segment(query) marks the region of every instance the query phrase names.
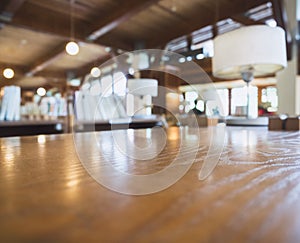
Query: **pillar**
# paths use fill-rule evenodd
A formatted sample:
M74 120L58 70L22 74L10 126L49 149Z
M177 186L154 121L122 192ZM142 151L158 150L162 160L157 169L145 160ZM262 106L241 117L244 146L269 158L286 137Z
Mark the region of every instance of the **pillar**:
M296 34L297 26L296 10L297 0L284 0L285 7L287 12L289 28L291 32L293 40L292 52L292 56L288 63L287 68L281 71L276 74L279 103L278 112L280 114L286 113L292 115L300 114L299 106L300 106L299 102L300 90L299 79L297 79L297 47L295 39L294 39Z

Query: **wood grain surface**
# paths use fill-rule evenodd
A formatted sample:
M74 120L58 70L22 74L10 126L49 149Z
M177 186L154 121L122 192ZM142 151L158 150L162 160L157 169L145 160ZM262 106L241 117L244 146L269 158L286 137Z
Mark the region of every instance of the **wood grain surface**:
M265 128L227 127L224 147L219 163L211 175L204 181L198 181L198 174L210 145L209 128L202 128L197 132L173 127L165 131L165 145L159 142L156 148L161 147L157 156L146 160L138 159L119 153L113 153L118 150L111 136L121 131L108 132L84 133L73 135L56 135L4 138L0 139L1 152L0 158L0 242L292 242L300 242L300 132L269 131ZM193 164L184 176L169 188L153 194L138 196L120 194L101 185L86 171L77 154L76 149L79 145L89 153L85 156L96 163L106 159L119 169L129 174L152 174L172 164L184 135L187 141L197 135L200 137L199 147L193 146L184 151L197 154ZM133 152L144 145L156 143L163 140L157 129L125 130L121 133L133 143ZM111 179L118 182L119 178L112 173ZM97 139L98 143L91 142L93 137ZM126 186L126 181L122 180L120 183Z

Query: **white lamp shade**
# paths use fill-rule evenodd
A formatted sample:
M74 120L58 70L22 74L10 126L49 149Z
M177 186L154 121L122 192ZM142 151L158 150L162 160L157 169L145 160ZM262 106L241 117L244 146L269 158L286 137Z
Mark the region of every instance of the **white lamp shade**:
M266 25L255 25L240 28L236 30L217 36L214 40L214 55L212 59L213 76L220 78L229 79L242 78L241 72L251 69L254 77L259 76L271 75L287 66L285 34L283 29L279 27L270 27Z
M150 95L154 97L156 97L158 94L158 81L154 79L138 78L134 79L128 79L127 87L130 94L142 96L146 95Z

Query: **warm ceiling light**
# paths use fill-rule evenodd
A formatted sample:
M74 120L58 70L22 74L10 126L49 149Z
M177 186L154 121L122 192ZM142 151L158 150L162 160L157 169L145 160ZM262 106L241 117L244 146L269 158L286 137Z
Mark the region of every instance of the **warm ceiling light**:
M46 94L46 90L42 87L41 87L37 89L37 94L40 96L44 96Z
M100 77L101 73L101 70L97 67L93 67L90 72L91 75L96 78Z
M79 52L79 47L77 43L73 41L69 41L71 42L68 42L65 49L66 49L66 51L68 54L73 56L78 54Z
M4 77L8 79L12 79L14 76L14 70L10 68L5 68L3 72Z

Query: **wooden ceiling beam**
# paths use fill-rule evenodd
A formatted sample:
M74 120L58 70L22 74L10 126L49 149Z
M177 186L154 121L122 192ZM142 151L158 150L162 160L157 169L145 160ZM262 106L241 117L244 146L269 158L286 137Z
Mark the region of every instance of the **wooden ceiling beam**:
M188 24L188 19L185 17L176 12L171 9L166 7L160 3L158 3L157 6L159 8L163 11L169 14L170 15L172 15L179 19L187 24Z
M218 11L218 16L216 16L215 12L205 10L200 6L197 12L197 16L191 16L192 23L189 23L188 29L184 23L184 26L174 26L174 28L167 31L165 36L161 36L158 39L154 34L153 40L147 43L147 48L155 48L160 45L166 45L170 41L179 37L190 34L190 33L208 25L211 25L217 21L228 18L235 15L241 14L252 8L256 7L264 3L268 2L268 0L255 0L249 1L234 0L230 1L227 1L222 4L220 2L219 8L223 11ZM193 20L198 19L198 22Z
M14 27L26 29L38 33L53 35L61 38L67 41L70 39L70 20L69 16L66 16L61 13L54 12L53 10L47 10L40 5L34 5L30 3L25 3L22 9L22 12L15 16L11 22L7 22L4 24L8 24ZM74 39L79 42L92 42L96 44L110 46L119 48L125 50L133 50L133 47L125 37L116 36L115 33L111 34L108 39L105 35L104 39L92 41L88 40L89 35L96 29L99 28L99 25L95 26L95 23L100 23L100 20L90 20L94 23L92 27L90 25L92 24L74 19L74 23L75 29ZM47 15L44 17L39 17L37 22L34 18L37 12L41 13L47 11ZM101 20L104 19L102 15ZM51 24L48 23L51 21Z
M65 54L65 47L66 43L65 42L61 42L55 49L49 51L48 54L47 54L35 62L28 70L25 75L30 77L41 71L51 64L55 61L57 60Z
M138 0L129 0L125 1L122 1L122 4L114 11L106 16L105 18L101 17L98 22L97 20L93 26L96 28L87 36L87 40L92 41L96 40L101 37L128 20L140 12L148 8L152 5L158 2L160 0L146 0L142 1Z
M109 35L105 36L102 37L92 42L92 43L99 44L99 45L111 47L123 50L128 51L134 50L134 46L132 42L128 41L128 40L123 38L123 36L118 35L114 33L110 33Z
M3 80L7 80L7 82L16 80L23 76L24 76L25 71L27 68L26 66L16 65L17 64L6 63L0 62L0 77L1 83ZM11 68L13 69L15 74L13 78L11 80L3 77L3 70L6 68Z
M93 29L97 25L97 29L87 36L81 35L80 38L86 41L92 41L98 44L102 43L97 39L110 31L115 28L122 23L128 20L136 14L154 4L160 0L149 0L145 1L135 0L126 1L118 8L119 10L114 12L113 14L109 14L106 18L101 17L98 21L94 21ZM36 61L28 70L25 75L28 76L32 76L40 72L62 56L65 52L65 42L58 46L53 50L49 51L49 54ZM27 20L30 22L24 22L24 15L22 18L17 19L13 22L17 24L24 25L32 29L39 32L53 33L49 26L45 27L46 19L42 20L42 24L40 23L34 23L33 25L31 20ZM116 46L126 49L132 49L132 46L126 45L126 42L119 42ZM67 31L60 31L56 32L54 33L67 39L70 38L66 36ZM27 5L27 10L24 12L30 13L31 9ZM114 41L109 41L107 42L111 47L114 43ZM63 19L63 16L59 16L55 19ZM84 68L78 72L81 73L86 67L82 67ZM55 14L50 11L50 15ZM68 22L67 20L62 22ZM76 23L75 26L79 26ZM60 29L63 30L64 28Z
M109 54L108 54L104 57L100 58L85 65L79 69L73 70L73 73L78 77L80 77L85 76L85 75L90 73L90 71L93 67L97 67L104 63L112 58L113 57Z
M67 73L64 71L53 71L43 70L41 71L35 76L40 77L38 76L43 77L54 80L66 80L67 78Z
M29 66L24 66L6 63L0 62L0 79L4 81L4 77L3 79L1 78L3 70L8 67L13 69L15 73L15 77L12 80L19 79L25 76L26 76L26 74L30 68ZM64 71L58 72L60 71L43 71L43 70L39 72L37 76L45 77L55 79L64 79L65 81L66 77L67 77L65 72ZM9 82L11 80L6 80Z
M9 3L9 0L2 0L0 3L0 12L4 12L6 8Z
M37 33L52 35L59 37L67 41L71 38L71 26L70 15L66 14L49 9L43 7L38 4L37 5L31 2L27 1L23 5L21 11L16 14L12 20L13 21L6 23L13 26L33 31ZM74 31L74 35L72 37L78 41L86 42L87 30L89 26L89 23L73 18Z
M0 20L7 22L11 21L13 17L17 11L22 5L25 1L26 0L2 0L0 4Z
M245 26L252 25L265 24L264 22L260 21L256 21L249 18L243 14L239 14L237 15L231 16L231 19L243 25L247 25Z

